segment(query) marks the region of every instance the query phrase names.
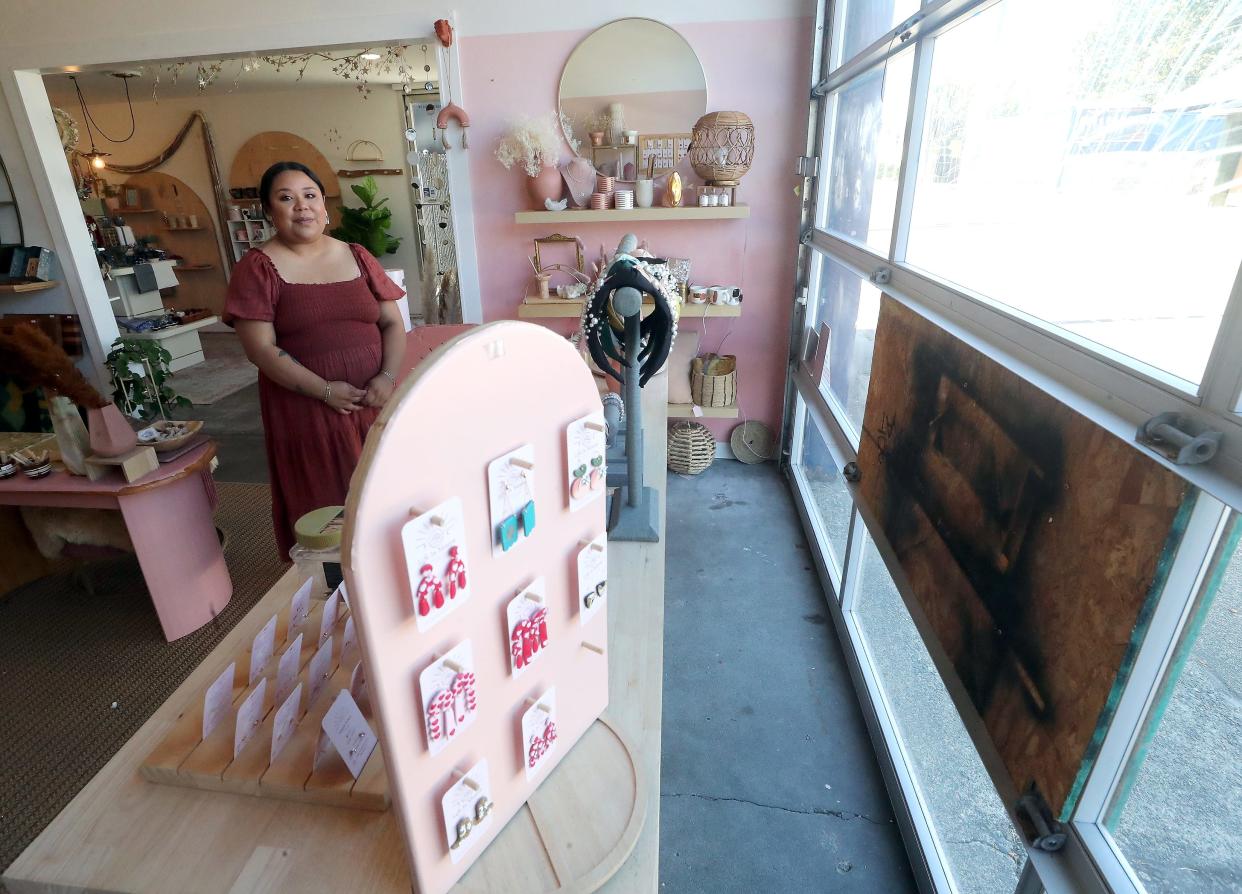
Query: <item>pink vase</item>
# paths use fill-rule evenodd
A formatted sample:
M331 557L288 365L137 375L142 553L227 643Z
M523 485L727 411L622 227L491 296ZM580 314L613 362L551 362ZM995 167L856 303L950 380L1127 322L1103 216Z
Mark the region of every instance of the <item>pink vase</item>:
M564 189L564 182L557 167L554 165L545 167L537 176L528 179L528 190L535 210L547 210L545 200L559 201L563 197Z
M93 454L108 457L120 456L134 449L137 444L137 435L115 404L110 403L101 408L88 410L89 443Z

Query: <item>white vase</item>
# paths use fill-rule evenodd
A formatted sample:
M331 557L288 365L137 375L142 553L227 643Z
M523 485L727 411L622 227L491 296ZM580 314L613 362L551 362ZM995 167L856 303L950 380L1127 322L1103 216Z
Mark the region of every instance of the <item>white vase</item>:
M75 475L86 475L85 458L89 453L89 435L76 405L66 397L54 395L49 402L49 413L62 461L67 471Z

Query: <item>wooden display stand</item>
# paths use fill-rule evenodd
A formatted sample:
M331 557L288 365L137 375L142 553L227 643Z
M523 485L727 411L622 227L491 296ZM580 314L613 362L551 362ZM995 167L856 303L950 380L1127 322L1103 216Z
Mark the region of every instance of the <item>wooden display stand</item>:
M392 787L416 888L422 894L447 892L529 799L535 805L538 786L598 718L608 702L606 597L583 596L597 584L585 563L595 554L600 582L606 578L603 471L593 492L589 472L574 475L585 426L597 426L599 458L603 456L602 409L592 375L568 342L539 326L500 321L465 333L437 350L407 379L376 422L351 485L342 555ZM581 789L545 810L571 810L584 821L598 811L603 825L628 828L636 814L637 775L634 769L621 799L600 792L598 802L584 796L597 785L583 779ZM462 679L469 678L469 705L455 694ZM453 693L440 710L437 698Z

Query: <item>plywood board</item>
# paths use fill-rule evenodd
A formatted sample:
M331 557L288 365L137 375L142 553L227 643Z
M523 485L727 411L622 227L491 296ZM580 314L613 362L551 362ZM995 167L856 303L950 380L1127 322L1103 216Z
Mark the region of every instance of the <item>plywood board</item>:
M934 636L947 654L1019 791L1034 783L1057 813L1065 805L1123 660L1188 488L1180 478L1121 440L890 297L883 296L860 448L861 494L889 540Z

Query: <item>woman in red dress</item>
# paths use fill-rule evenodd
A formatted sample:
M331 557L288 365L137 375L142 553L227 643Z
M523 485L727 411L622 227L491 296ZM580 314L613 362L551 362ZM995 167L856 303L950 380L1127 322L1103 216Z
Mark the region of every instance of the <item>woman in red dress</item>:
M234 326L250 361L259 368L260 399L270 476L277 547L285 561L294 542L293 523L304 513L323 506L343 504L368 431L393 390L405 348L405 330L395 300L405 295L364 247L339 241L325 234L327 219L322 183L307 167L294 162L279 162L265 172L260 185L261 203L276 232L275 238L248 252L235 266L228 289L224 320Z

